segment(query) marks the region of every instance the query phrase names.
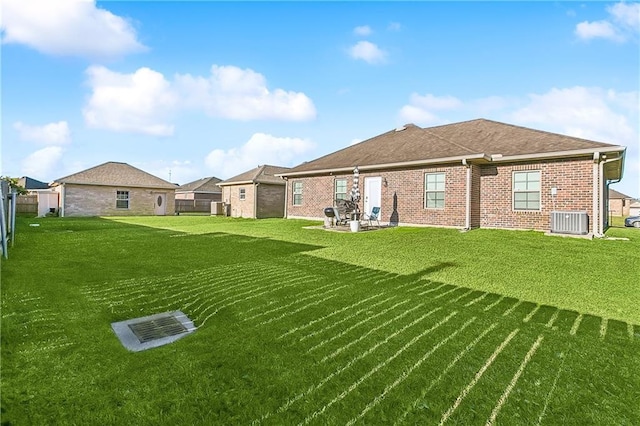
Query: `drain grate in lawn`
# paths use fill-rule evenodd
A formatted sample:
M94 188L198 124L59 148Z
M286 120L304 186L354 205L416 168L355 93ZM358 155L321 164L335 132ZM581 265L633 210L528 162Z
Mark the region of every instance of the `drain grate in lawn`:
M134 319L112 323L112 328L124 346L131 351L140 351L164 345L175 341L191 333L196 329L193 323L185 314L180 311L164 313Z

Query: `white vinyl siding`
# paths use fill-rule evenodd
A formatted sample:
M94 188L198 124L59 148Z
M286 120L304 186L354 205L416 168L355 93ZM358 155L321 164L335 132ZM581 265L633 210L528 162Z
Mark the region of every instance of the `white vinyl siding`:
M516 211L540 211L541 186L541 171L520 171L518 172L513 172L513 209Z
M430 209L443 209L445 200L445 172L439 172L437 173L429 173L425 174L425 208Z

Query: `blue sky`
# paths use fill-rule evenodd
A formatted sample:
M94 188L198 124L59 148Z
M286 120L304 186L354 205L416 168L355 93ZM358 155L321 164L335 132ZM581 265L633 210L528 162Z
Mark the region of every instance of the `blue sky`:
M425 127L479 118L485 118L628 147L624 179L613 188L640 198L639 96L640 86L640 2L296 2L96 2L89 0L2 0L2 175L23 176L49 181L107 161L123 161L180 185L205 176L230 177L262 164L294 166L411 122Z

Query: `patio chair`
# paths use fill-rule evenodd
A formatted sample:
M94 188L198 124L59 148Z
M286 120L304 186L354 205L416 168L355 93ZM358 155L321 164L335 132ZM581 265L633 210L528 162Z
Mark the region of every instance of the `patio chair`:
M347 225L351 218L353 214L357 212L357 206L351 201L342 199L335 200L336 221L336 225Z
M372 225L373 220L374 221L376 222L378 227L380 227L379 216L381 207L373 207L371 211L371 213L367 214L364 215L364 220L367 220L369 223L369 227L373 226Z

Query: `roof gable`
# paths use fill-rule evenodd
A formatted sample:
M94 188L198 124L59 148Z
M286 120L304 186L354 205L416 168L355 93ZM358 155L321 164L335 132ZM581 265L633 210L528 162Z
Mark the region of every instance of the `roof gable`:
M72 184L89 185L150 188L167 189L176 189L175 185L171 183L125 163L117 162L108 162L62 178L56 179L52 184Z
M287 172L291 168L268 165L262 165L226 180L219 183L219 186L253 183L265 183L283 185L286 183L281 178L274 175Z
M189 183L179 186L175 191L182 192L221 192L221 188L217 184L223 180L215 177L205 177Z
M49 184L26 176L18 179L18 185L27 190L45 189L49 189Z

